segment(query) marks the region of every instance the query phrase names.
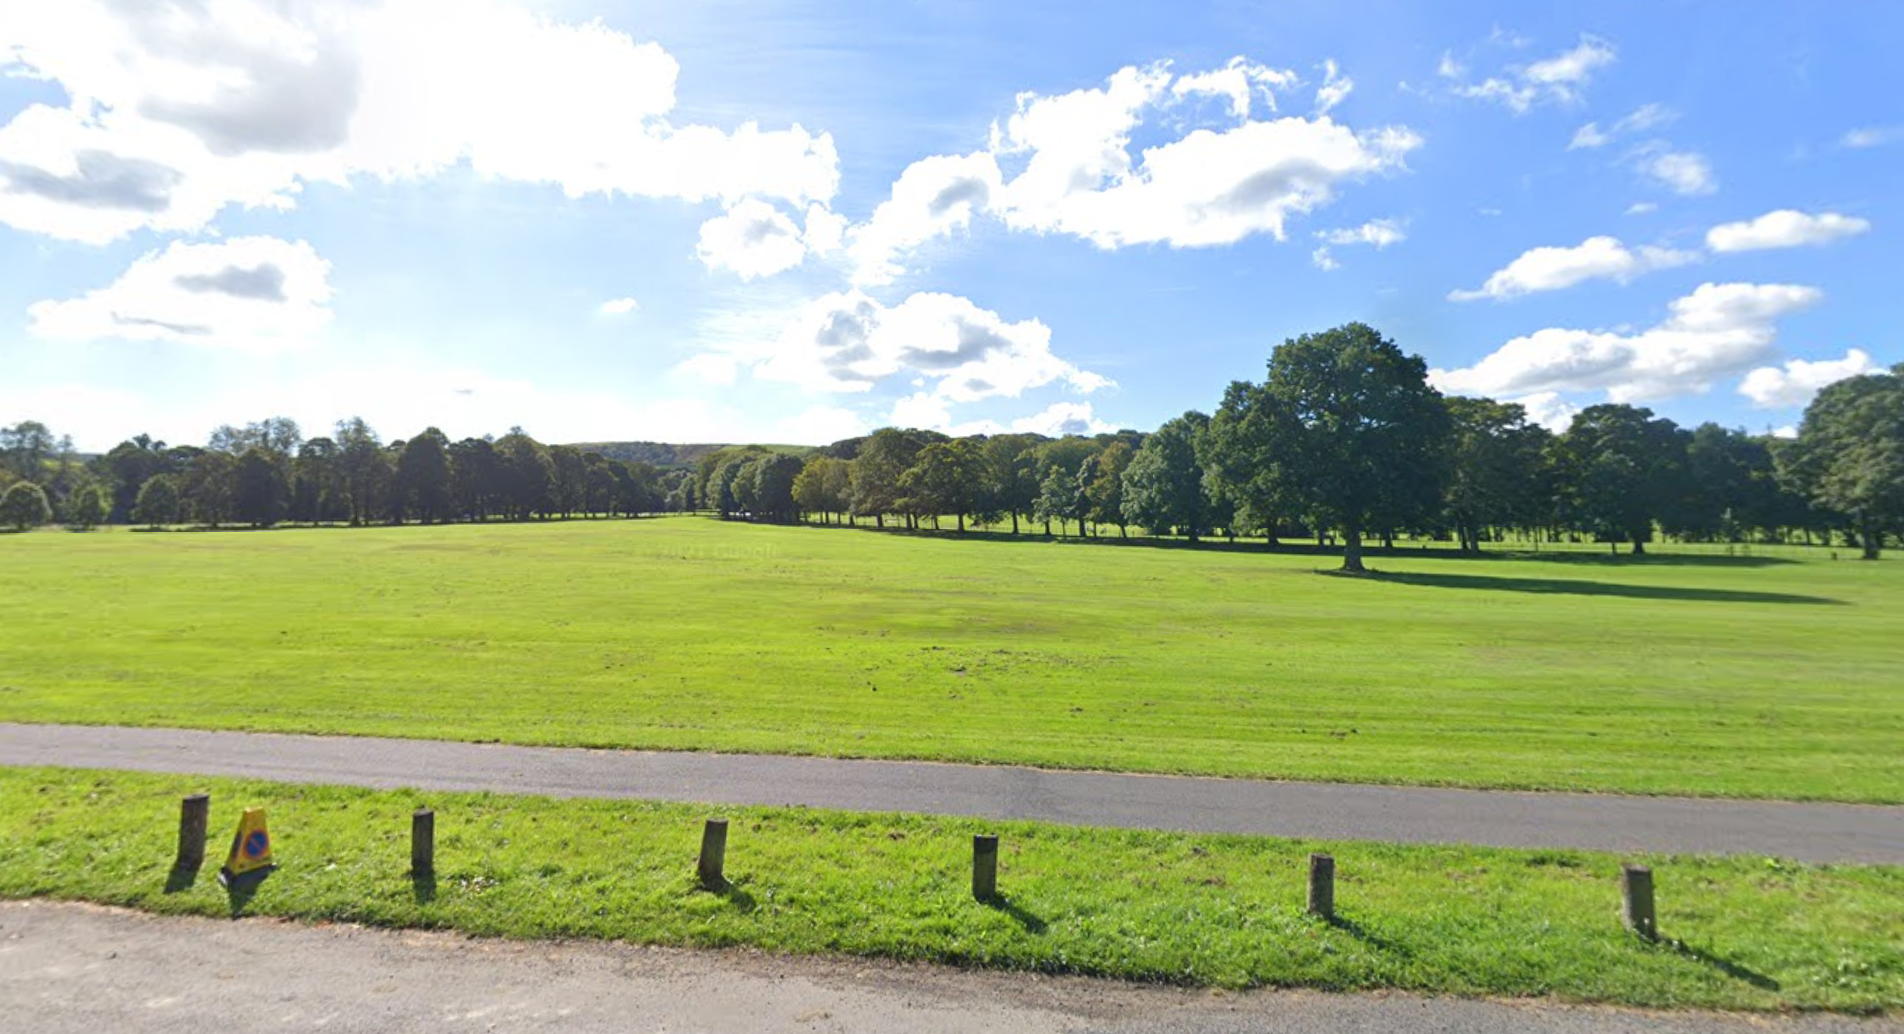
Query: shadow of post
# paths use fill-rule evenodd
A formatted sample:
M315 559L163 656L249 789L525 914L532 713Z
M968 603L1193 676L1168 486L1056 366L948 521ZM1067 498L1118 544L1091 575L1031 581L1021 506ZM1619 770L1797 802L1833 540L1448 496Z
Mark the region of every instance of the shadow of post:
M438 886L436 876L432 871L428 873L412 873L411 881L414 898L417 904L428 904L434 901L437 895Z
M1002 913L1013 919L1026 931L1034 935L1043 935L1048 928L1047 921L1013 902L1008 895L996 894L988 898L982 899L980 903L986 907Z
M1711 967L1734 979L1742 981L1762 990L1777 991L1782 987L1777 980L1679 940L1668 942L1669 949L1678 954Z

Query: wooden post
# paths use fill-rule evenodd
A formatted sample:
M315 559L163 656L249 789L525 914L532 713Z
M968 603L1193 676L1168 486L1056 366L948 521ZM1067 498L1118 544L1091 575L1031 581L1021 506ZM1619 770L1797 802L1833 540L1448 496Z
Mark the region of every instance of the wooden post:
M974 835L973 846L972 891L975 898L981 901L993 900L997 894L996 887L997 865L999 839L997 835Z
M418 877L426 877L434 874L434 813L432 809L420 808L413 813L412 824L412 862L411 875Z
M698 866L699 879L702 885L710 889L719 889L725 885L724 871L724 858L729 820L711 818L706 821Z
M1624 923L1628 929L1647 941L1658 941L1652 872L1649 867L1627 864L1623 864L1621 878Z
M1310 865L1308 891L1308 912L1325 919L1334 919L1334 861L1331 855L1318 853L1310 855Z
M209 794L194 794L183 798L181 804L178 845L174 869L181 872L195 872L203 866L209 814Z

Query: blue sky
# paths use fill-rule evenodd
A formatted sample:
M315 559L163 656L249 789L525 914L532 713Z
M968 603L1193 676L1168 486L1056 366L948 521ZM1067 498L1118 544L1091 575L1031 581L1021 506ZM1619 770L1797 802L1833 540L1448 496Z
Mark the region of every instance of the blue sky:
M1231 379L1259 379L1273 345L1292 335L1363 319L1427 359L1443 390L1521 400L1546 423L1605 399L1757 431L1790 427L1823 383L1904 360L1896 316L1904 114L1887 45L1904 36L1904 7L1888 3L1737 5L1721 3L1347 4L637 3L374 0L284 5L243 0L75 0L0 11L0 423L36 418L98 450L136 432L197 443L215 426L288 414L313 435L354 414L396 438L435 424L454 437L523 427L545 440L827 441L895 422L954 431L1147 429L1188 408L1211 409Z

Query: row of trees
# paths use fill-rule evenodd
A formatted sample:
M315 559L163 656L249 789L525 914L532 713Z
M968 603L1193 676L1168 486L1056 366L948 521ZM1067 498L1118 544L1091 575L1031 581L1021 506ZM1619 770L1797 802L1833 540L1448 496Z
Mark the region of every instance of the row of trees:
M1233 382L1213 415L1188 411L1147 436L1126 430L1093 438L1004 435L956 439L931 432L888 428L816 451L803 462L756 445L706 456L675 505L761 520L898 520L909 528L946 517L1021 528L1021 519L1087 534L1096 526L1184 535L1341 536L1347 570L1360 570L1363 538L1412 534L1452 540L1467 552L1511 534L1535 539L1580 536L1641 551L1658 533L1689 541L1846 540L1875 557L1886 535L1904 531L1904 371L1842 381L1819 394L1794 441L1748 434L1709 423L1688 430L1641 407L1613 403L1586 408L1559 435L1529 421L1523 406L1486 399L1442 396L1427 383L1426 364L1360 323L1291 340L1274 351L1263 383Z
M502 438L467 438L455 442L433 427L407 440L385 442L360 418L338 422L334 435L305 439L295 421L273 418L239 427L226 425L213 433L206 446L170 446L143 434L121 443L106 454L81 462L66 438L56 438L44 425L28 421L0 431L0 524L21 527L56 519L82 528L101 523L240 525L265 527L288 521L356 524L563 517L580 515L627 516L659 509L670 485L652 465L624 462L562 445L546 446L516 428Z
M1212 415L1189 411L1146 435L1129 430L1087 438L1010 434L961 438L895 427L807 452L744 445L710 452L691 470L663 471L567 446L545 446L522 432L452 442L433 427L408 440L385 443L359 418L338 423L334 436L304 439L295 423L281 418L217 430L205 447L170 447L141 435L82 465L67 442L32 422L0 430L0 521L22 527L52 516L83 527L101 521L268 525L283 521L426 522L700 510L756 520L932 523L1036 524L1084 536L1105 527L1185 536L1341 537L1347 569L1360 570L1363 538L1410 534L1449 539L1468 552L1509 534L1532 538L1585 537L1641 551L1657 533L1691 541L1845 540L1874 558L1886 537L1904 532L1904 368L1831 384L1811 403L1795 440L1750 435L1708 423L1689 430L1638 406L1589 406L1559 435L1531 422L1519 404L1439 395L1427 382L1425 363L1361 323L1292 339L1273 351L1264 382L1233 382Z

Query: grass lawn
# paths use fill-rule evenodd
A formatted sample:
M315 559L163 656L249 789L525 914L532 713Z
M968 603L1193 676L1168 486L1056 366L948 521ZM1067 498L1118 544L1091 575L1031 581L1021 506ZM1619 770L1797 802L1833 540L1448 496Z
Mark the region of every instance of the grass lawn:
M788 952L835 952L1225 987L1272 985L1560 998L1654 1006L1894 1010L1904 1005L1904 868L1804 867L1765 859L1653 858L1663 944L1646 944L1619 926L1618 859L1591 852L1409 847L1119 831L796 809L729 809L728 892L699 891L693 873L703 810L691 805L377 791L55 769L0 769L0 896L83 899L162 912L263 914L520 937L581 936L694 946L748 945ZM279 868L248 900L234 901L212 878L241 807L267 805ZM213 794L208 864L191 885L167 891L180 794ZM1338 923L1303 915L1307 854L1317 849L1336 855ZM1000 833L999 903L981 904L968 895L972 833ZM423 803L437 809L437 876L415 881L409 876L409 811Z
M1710 555L1611 560L1596 552L1536 559L1372 558L1385 577L1352 580L1316 574L1335 561L1317 556L878 534L847 529L754 527L679 517L644 521L214 533L42 532L0 538L0 720L188 726L581 745L917 758L1261 777L1888 802L1904 801L1904 563Z

